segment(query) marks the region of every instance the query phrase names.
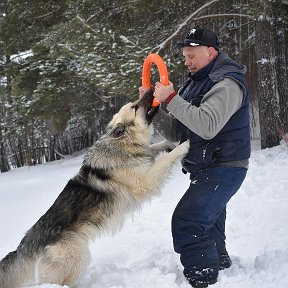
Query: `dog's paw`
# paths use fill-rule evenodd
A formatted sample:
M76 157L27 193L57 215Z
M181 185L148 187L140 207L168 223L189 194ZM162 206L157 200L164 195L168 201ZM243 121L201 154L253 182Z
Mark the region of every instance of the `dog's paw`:
M177 146L172 143L168 143L165 149L166 152L170 152L174 150L176 147Z
M188 152L190 147L190 142L191 141L187 140L186 141L180 144L179 147L181 147L181 150L185 156Z
M176 153L180 156L179 157L183 156L182 157L188 153L190 146L190 141L188 140L182 143L174 149L171 153Z

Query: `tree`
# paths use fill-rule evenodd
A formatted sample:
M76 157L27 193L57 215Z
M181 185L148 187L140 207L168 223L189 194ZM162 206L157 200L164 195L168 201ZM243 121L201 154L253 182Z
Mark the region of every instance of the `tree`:
M258 17L256 23L256 49L258 73L258 91L261 139L261 148L273 147L279 144L280 136L287 133L288 124L287 117L287 101L286 97L288 84L287 79L287 25L285 28L285 22L287 18L284 11L287 11L287 5L282 1L277 0L275 1L259 1L261 14Z
M60 20L62 16L61 10L65 1L58 2L58 1L28 1L21 2L13 0L5 0L0 3L0 77L0 88L1 95L0 99L2 108L0 116L0 144L1 154L0 167L1 171L7 171L11 165L22 166L20 156L18 152L19 148L27 145L33 148L33 140L31 144L27 138L30 134L34 135L33 130L35 121L32 119L27 119L26 114L29 109L29 104L33 101L22 94L18 98L14 92L17 80L21 78L19 73L27 68L31 55L31 47L40 40L43 36L44 31L48 29ZM35 87L35 77L29 78L25 75L27 81L26 86ZM43 12L49 10L44 16Z
M281 137L287 140L288 124L288 103L287 99L288 81L287 74L288 76L288 30L287 25L288 17L287 12L288 8L288 4L287 2L276 0L272 7L274 16L274 29L275 33L274 35L274 39L276 54L277 55L275 64L276 68L277 85L278 89L279 101L279 113L278 124L277 129Z
M5 0L0 2L0 149L0 167L3 172L13 165L22 166L28 158L47 159L55 159L61 155L79 150L92 144L99 136L112 115L125 101L136 98L141 81L141 72L143 61L150 52L158 52L167 63L170 80L180 86L187 77L180 50L175 49L174 43L188 32L192 26L207 27L218 32L222 49L234 58L248 67L248 81L251 93L253 111L258 111L259 102L262 148L278 145L280 139L279 135L284 135L287 131L287 72L287 5L284 0L256 0L208 0L203 2L194 0L162 0L158 1L138 0L79 0L27 1ZM157 69L152 69L152 82L158 79ZM271 47L266 46L269 41Z

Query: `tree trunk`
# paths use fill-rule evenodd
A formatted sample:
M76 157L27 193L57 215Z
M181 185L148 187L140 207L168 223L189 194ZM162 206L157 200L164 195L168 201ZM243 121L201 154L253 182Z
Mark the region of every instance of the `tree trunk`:
M278 126L279 105L278 90L278 85L276 73L277 67L276 54L274 42L273 40L275 31L272 24L273 15L271 15L271 3L265 2L263 8L263 15L257 18L255 32L256 30L256 55L257 59L258 81L259 116L260 123L261 145L262 149L275 146L279 144L279 133L277 132Z
M0 128L0 172L5 172L9 171L10 167L9 168L9 164L7 160L7 155L5 151L4 142L2 136L2 131Z
M288 43L288 33L285 28L285 20L287 20L286 12L288 9L288 4L284 4L281 0L276 0L272 5L272 10L277 17L275 17L274 28L275 26L275 33L274 37L275 41L276 61L276 66L277 84L279 99L279 103L280 109L279 113L278 130L281 137L285 139L288 131L288 101L287 97L288 81L288 66L287 68L288 63L287 59L288 55L288 51L287 47Z

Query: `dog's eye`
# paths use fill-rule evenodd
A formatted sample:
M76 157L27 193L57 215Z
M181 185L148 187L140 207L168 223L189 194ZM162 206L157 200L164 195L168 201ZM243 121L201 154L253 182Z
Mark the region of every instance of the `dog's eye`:
M118 125L112 132L111 134L113 138L118 138L122 136L123 136L123 135L125 132L125 126L123 125Z

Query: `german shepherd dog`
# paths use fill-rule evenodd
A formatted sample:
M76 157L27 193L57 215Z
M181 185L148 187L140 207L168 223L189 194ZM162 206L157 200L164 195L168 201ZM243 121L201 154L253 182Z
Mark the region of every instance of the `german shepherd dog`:
M153 98L153 91L147 91L143 97L133 103L129 103L122 107L108 125L106 133L90 148L84 158L83 164L78 174L69 181L54 203L48 210L25 235L16 250L8 254L0 263L0 288L7 288L46 283L74 286L85 269L89 258L88 247L89 241L94 239L100 234L116 231L120 228L126 214L157 193L168 175L173 165L187 153L190 144L185 142L168 153L163 153L162 157L156 157L159 152L169 148L171 144L164 141L149 146L153 129L151 123L157 109L150 109Z

